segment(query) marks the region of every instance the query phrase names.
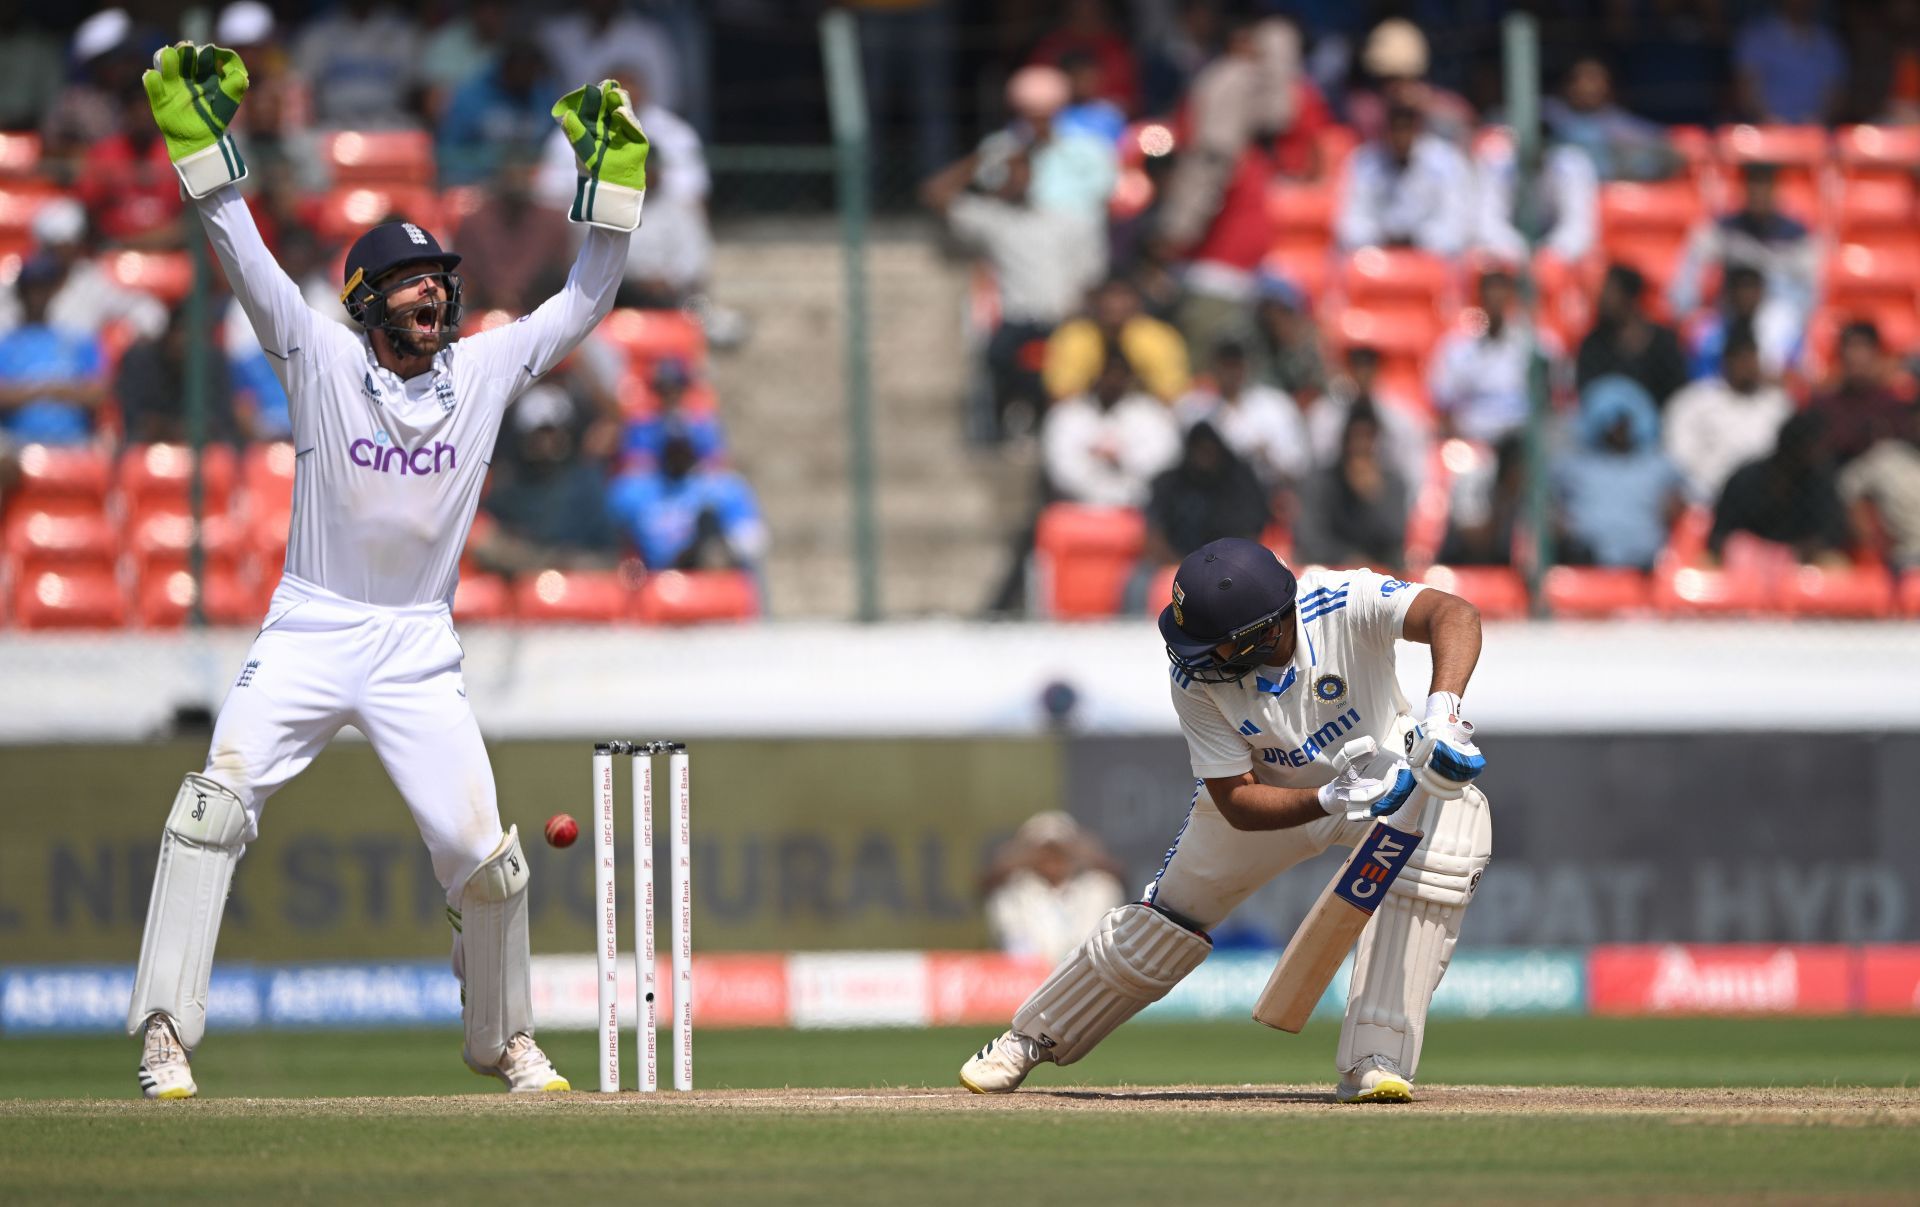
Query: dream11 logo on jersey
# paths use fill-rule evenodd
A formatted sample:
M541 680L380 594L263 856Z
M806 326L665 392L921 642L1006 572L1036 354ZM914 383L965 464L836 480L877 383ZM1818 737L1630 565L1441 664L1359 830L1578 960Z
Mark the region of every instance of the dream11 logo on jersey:
M409 451L392 444L385 430L376 433L375 439L358 438L350 443L348 451L349 459L355 465L382 473L397 473L403 476L423 476L440 473L442 469L457 469L456 447L452 444L440 441Z

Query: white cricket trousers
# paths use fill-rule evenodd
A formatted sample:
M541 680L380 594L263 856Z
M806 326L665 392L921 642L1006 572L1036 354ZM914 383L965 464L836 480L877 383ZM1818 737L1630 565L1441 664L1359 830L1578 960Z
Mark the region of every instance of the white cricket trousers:
M503 837L490 762L466 695L461 671L463 651L444 603L387 608L351 600L287 575L274 594L265 622L219 712L204 773L237 793L246 810L245 842L256 839L262 807L272 794L307 767L343 726L352 725L366 736L405 801L429 850L436 876L453 906L466 879L497 847Z

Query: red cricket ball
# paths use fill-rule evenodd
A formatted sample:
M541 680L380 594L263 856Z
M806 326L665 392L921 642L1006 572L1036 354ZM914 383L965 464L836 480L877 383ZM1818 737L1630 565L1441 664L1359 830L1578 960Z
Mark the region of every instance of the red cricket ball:
M556 848L566 848L573 844L579 833L579 827L574 818L562 812L553 816L546 822L544 831L546 839L550 845Z

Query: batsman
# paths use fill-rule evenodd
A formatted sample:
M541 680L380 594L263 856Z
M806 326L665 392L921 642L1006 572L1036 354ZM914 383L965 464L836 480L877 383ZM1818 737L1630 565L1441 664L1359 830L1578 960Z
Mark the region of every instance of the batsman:
M460 259L415 221L390 221L365 232L347 252L341 298L358 331L316 313L266 249L236 185L248 171L228 128L247 90L248 74L235 51L183 42L157 51L144 87L189 201L290 400L296 468L284 574L239 674L220 708L205 768L184 777L164 826L127 1026L143 1042L139 1081L147 1098L189 1098L197 1092L188 1058L204 1034L212 958L233 869L257 834L263 805L349 724L364 733L404 799L425 841L453 923L453 967L462 984L465 1062L520 1092L570 1088L534 1041L527 927L528 871L515 830L501 830L491 766L462 681L463 651L450 617L459 562L506 406L557 363L609 312L643 202L648 145L624 92L610 80L568 93L552 109L581 162L570 218L590 228L564 287L522 320L462 339Z
M1039 1063L1072 1064L1144 1007L1162 998L1211 953L1210 929L1273 877L1335 844L1354 846L1382 819L1424 835L1359 938L1336 1060L1340 1101L1410 1102L1430 1000L1447 967L1464 914L1492 851L1487 799L1473 783L1486 766L1460 703L1482 646L1479 612L1472 604L1441 590L1364 570L1311 570L1298 578L1264 545L1233 537L1208 544L1181 561L1159 624L1171 664L1172 694L1197 780L1187 819L1142 900L1115 908L1019 1008L1008 1029L962 1065L961 1084L978 1093L1011 1093ZM1400 638L1431 645L1433 672L1423 720L1416 722L1395 678L1395 646Z

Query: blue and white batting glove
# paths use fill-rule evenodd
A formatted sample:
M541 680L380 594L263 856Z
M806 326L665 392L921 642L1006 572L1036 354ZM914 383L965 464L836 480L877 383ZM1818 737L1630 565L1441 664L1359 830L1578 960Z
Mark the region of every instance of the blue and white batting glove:
M1389 816L1398 811L1412 796L1418 785L1406 761L1393 752L1381 752L1372 737L1361 737L1348 742L1334 758L1335 779L1317 790L1320 804L1329 815L1342 814L1350 821Z
M1452 693L1436 692L1429 696L1425 721L1415 729L1415 742L1409 753L1409 762L1421 785L1434 795L1446 798L1458 797L1485 769L1486 761L1474 742L1474 727L1461 716L1461 699Z

